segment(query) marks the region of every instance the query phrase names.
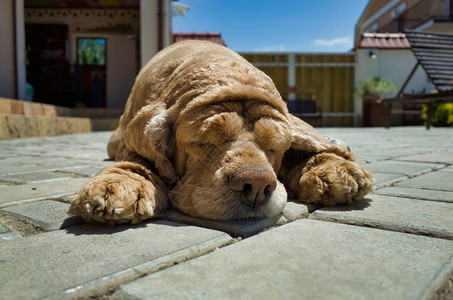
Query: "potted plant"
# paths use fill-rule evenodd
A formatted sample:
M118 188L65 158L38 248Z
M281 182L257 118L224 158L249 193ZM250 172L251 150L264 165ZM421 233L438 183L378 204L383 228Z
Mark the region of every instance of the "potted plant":
M386 108L381 99L389 96L397 91L397 85L391 81L385 78L379 78L375 76L372 76L367 79L360 82L358 87L354 93L354 97L363 101L363 116L364 126L386 126L387 122L386 118L387 118Z

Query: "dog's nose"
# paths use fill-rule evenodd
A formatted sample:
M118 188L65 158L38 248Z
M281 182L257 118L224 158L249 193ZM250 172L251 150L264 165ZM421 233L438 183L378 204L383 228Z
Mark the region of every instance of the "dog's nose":
M247 168L234 173L230 178L230 188L237 192L241 192L241 201L245 204L253 208L265 203L269 198L272 192L276 189L277 183L275 175L269 170L261 168Z

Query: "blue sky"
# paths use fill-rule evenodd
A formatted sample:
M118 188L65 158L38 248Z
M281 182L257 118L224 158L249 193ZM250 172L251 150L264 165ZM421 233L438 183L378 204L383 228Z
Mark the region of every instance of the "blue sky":
M173 18L173 32L221 32L223 39L229 48L239 52L348 52L353 46L354 27L369 0L179 0L179 3L191 6L184 17L178 16Z

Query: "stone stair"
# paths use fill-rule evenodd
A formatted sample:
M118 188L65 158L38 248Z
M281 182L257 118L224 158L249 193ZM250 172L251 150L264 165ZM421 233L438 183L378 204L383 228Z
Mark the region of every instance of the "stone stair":
M44 136L50 136L66 134L113 130L117 127L119 118L122 113L123 109L117 109L101 108L97 109L81 108L70 108L40 103L23 101L4 98L0 98L0 139L9 139L25 137Z

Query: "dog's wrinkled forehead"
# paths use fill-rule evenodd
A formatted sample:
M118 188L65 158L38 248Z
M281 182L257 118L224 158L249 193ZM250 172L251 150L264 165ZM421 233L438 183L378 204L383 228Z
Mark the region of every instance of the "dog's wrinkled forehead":
M267 118L282 122L287 123L286 117L276 108L263 101L252 100L244 101L239 101L232 100L213 104L195 109L192 113L194 118L199 122L204 122L213 116L224 113L235 113L242 118L244 122L252 124L262 118Z
M176 129L176 133L178 137L178 142L185 142L190 143L197 142L214 144L219 146L227 142L231 142L237 140L240 133L245 131L253 132L255 137L261 137L267 139L281 135L281 138L274 138L274 140L287 139L289 134L289 125L285 115L280 112L279 110L263 101L236 101L226 101L196 108L189 112L179 121Z

